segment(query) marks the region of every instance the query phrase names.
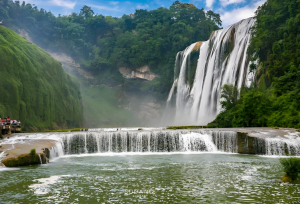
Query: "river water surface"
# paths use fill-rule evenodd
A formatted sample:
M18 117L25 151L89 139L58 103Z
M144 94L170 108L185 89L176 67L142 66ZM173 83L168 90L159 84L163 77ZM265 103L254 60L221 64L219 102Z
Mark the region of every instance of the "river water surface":
M278 158L263 157L246 155L201 153L195 154L142 154L138 155L128 154L102 154L67 156L60 158L46 165L16 168L12 171L0 171L0 203L205 203L300 203L300 185L296 183L292 184L285 184L277 182L284 174L280 165Z

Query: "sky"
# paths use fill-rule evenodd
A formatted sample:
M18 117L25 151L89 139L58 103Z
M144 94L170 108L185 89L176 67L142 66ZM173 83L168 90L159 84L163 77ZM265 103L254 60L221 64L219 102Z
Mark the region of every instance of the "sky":
M91 7L95 14L101 14L105 16L121 17L123 14L127 14L134 13L136 9L144 9L151 10L156 9L160 7L165 7L169 8L175 0L106 0L27 0L24 2L34 4L40 9L41 8L51 12L56 15L67 15L73 12L79 13L81 8L86 5ZM198 8L203 8L206 10L212 10L216 13L220 13L223 24L222 26L225 27L246 18L254 16L254 13L257 8L263 4L267 0L182 0L179 2L185 3L189 3L194 4Z

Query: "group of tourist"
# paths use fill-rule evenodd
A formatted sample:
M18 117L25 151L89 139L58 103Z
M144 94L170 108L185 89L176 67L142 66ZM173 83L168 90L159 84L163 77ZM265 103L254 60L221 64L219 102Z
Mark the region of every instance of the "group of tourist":
M0 118L0 122L2 122L0 124L1 126L6 125L10 125L10 121L11 123L10 118L11 117L6 117L3 119Z
M9 125L13 125L20 126L21 124L21 122L16 120L11 120L10 117L6 117L3 119L0 118L0 125L2 126Z
M16 120L11 120L11 125L21 125L21 122Z

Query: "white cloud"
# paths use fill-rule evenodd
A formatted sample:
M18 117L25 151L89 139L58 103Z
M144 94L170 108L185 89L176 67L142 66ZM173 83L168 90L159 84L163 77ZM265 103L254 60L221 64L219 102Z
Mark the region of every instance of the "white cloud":
M95 5L91 5L91 7L94 7L100 10L115 11L120 11L119 8L120 7L113 7L115 8L105 6Z
M135 7L138 9L145 9L149 8L149 5L145 4L146 5L139 4Z
M245 2L245 0L220 0L220 2L222 6L226 6L232 4L236 4Z
M74 8L77 3L77 1L73 2L75 1L61 0L53 0L49 3L57 6L65 7L70 9L74 9Z
M256 9L257 11L258 6L260 6L266 2L266 0L260 0L258 1L257 1L244 7L239 8L231 10L232 11L225 11L221 12L221 19L223 23L223 27L225 27L232 24L237 22L243 19L250 18L248 17L253 17L255 14Z
M207 8L211 8L214 2L214 0L206 0L206 6Z
M120 4L119 3L119 1L110 1L109 4L116 5Z

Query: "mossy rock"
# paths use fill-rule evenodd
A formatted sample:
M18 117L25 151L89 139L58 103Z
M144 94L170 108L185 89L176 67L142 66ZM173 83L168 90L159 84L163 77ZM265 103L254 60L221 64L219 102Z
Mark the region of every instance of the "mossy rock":
M292 179L286 175L285 176L281 178L281 181L285 183L290 182L292 182Z
M34 154L34 155L31 153L27 153L29 154L24 154L17 156L19 157L15 157L4 159L3 158L2 163L7 167L14 167L25 166L41 164L41 162L38 154ZM43 165L44 164L46 163L47 159L47 158L44 153L43 155L42 153L41 157Z

